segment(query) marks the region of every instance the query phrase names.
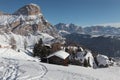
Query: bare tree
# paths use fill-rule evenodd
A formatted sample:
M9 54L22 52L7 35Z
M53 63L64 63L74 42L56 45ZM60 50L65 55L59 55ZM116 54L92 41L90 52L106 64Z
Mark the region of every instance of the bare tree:
M28 44L26 38L24 41L24 49L26 50Z
M10 40L10 44L12 49L16 50L17 46L16 45L16 41L13 36L12 38L11 36Z

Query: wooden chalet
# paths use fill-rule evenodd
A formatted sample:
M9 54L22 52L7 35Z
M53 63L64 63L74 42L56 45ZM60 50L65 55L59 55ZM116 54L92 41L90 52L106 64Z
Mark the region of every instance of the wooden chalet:
M61 65L68 66L69 61L68 56L69 58L69 53L66 52L62 50L58 51L48 56L47 59L48 63L56 64Z

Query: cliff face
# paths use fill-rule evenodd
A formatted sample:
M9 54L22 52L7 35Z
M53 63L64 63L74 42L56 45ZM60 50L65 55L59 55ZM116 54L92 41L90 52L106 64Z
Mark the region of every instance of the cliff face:
M35 4L30 4L26 5L22 7L12 14L11 15L7 15L0 13L1 14L0 19L0 31L5 32L14 32L12 33L23 35L34 34L38 32L48 33L49 34L53 36L59 36L59 35L56 30L44 17L41 11L39 6Z
M27 5L26 5L17 10L14 14L17 15L28 15L26 16L31 15L37 15L41 13L40 8L38 5L34 4L29 4Z

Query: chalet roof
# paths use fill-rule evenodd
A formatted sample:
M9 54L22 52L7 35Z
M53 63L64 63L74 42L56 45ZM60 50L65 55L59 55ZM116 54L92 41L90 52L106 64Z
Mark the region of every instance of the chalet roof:
M53 56L56 56L62 59L66 59L69 55L70 54L62 50L61 50L59 51L58 51L48 56L47 58L49 58Z

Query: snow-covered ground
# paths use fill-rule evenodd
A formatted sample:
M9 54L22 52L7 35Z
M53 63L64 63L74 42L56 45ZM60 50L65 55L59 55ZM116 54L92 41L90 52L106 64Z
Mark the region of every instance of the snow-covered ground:
M44 64L42 65L46 65L48 70L47 74L43 77L43 80L119 80L120 78L120 67L116 67L118 66L114 67L104 68L96 69L88 68L77 66L69 65L68 67L60 66L52 65L48 64Z
M39 61L35 58L29 56L23 52L17 52L9 48L0 48L0 80L119 80L120 78L120 68L119 66L115 66L107 68L101 68L97 69L89 68L89 67L87 68L79 66L75 66L71 65L67 66L54 65L45 63L37 62Z
M21 49L24 50L24 46L25 42L25 40L27 45L25 46L30 47L34 47L32 46L40 40L41 37L43 41L43 43L51 43L51 39L52 40L55 38L46 33L41 33L40 31L38 35L32 35L32 34L27 36L23 36L12 33L8 34L4 33L5 34L0 34L0 45L3 46L9 46L11 39L12 38L14 38L16 42L17 49Z
M7 58L1 58L0 61L0 80L38 80L44 76L47 72L46 66L43 65L39 63L31 61L19 60Z

